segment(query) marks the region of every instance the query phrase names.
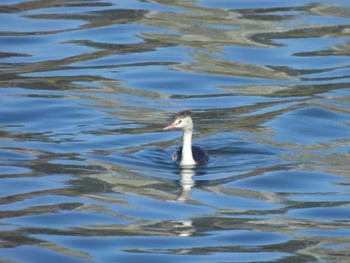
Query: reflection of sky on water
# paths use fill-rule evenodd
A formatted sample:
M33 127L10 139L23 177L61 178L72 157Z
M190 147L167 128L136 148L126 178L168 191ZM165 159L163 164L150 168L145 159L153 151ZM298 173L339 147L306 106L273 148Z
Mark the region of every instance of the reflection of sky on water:
M263 1L133 1L1 1L0 17L10 23L0 29L1 62L0 95L0 154L2 230L1 257L8 261L49 260L67 262L145 261L150 262L250 262L255 261L342 262L348 250L348 227L349 125L348 23L349 19L348 2L338 1L339 6L324 3ZM195 126L194 143L207 150L211 156L209 165L182 169L171 162L171 154L181 143L181 132L162 132L163 128L178 110L191 109Z
M259 8L279 8L299 6L306 5L310 4L310 1L306 0L299 0L291 2L285 1L281 2L277 2L272 0L268 1L260 1L254 0L242 1L220 0L216 1L206 0L198 0L198 5L213 8L220 8L239 9L252 8L250 7ZM332 1L326 0L321 0L316 3L334 3L346 7L350 6L347 0L335 0L337 1L331 0Z

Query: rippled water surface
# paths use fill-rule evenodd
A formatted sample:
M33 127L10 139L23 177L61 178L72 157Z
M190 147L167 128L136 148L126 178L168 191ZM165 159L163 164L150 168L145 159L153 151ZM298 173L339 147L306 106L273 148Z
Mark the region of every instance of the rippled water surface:
M0 187L1 217L0 262L348 262L350 255L350 198L349 181L350 171L350 5L348 0L330 1L259 1L199 0L195 1L137 0L128 1L98 0L85 1L65 0L39 1L5 0L0 3ZM207 150L211 157L208 166L182 169L171 162L171 154L181 142L181 131L166 132L161 129L169 124L175 112L191 108L195 127L194 142Z

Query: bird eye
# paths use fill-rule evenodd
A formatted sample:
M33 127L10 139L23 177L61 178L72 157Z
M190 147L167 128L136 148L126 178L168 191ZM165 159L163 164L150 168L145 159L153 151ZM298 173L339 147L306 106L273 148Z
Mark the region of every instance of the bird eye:
M179 120L179 123L183 122L181 121L183 120Z

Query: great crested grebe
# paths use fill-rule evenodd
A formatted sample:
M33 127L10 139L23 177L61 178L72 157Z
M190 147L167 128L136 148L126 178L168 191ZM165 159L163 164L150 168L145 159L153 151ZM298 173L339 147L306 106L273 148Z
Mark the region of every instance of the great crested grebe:
M192 146L192 140L193 122L191 118L191 112L187 110L186 111L182 111L175 115L175 119L173 123L165 127L163 130L168 130L176 128L182 129L183 133L183 146L179 147L177 151L175 151L172 157L173 161L174 161L182 166L197 165L207 164L209 160L209 156L206 151L196 146Z

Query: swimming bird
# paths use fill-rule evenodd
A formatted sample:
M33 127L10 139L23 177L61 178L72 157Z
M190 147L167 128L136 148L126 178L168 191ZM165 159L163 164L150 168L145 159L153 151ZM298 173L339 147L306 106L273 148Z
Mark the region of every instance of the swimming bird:
M182 166L189 166L206 164L209 160L209 156L207 152L201 148L196 146L192 146L192 142L193 122L191 116L191 112L188 110L185 111L182 111L175 115L175 119L173 123L162 129L164 130L168 130L177 128L182 129L183 135L183 146L179 147L177 151L175 151L171 158L177 163Z

